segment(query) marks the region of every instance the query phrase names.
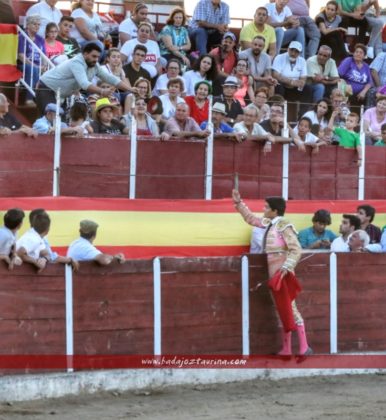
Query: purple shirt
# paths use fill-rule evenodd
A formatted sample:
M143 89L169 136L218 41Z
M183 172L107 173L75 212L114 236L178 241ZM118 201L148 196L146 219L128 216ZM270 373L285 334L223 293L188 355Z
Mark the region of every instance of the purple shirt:
M25 43L26 44L26 48L25 53L26 58L31 61L36 65L38 66L40 65L39 54L35 49L34 53L34 57L32 59L32 47L30 43L26 42L24 37L20 32L19 36L18 51L19 54L24 54ZM35 35L35 37L32 41L36 44L38 48L44 52L44 54L46 54L45 45L45 40L41 37L39 35Z
M372 80L369 66L364 62L360 70L352 57L348 57L343 60L339 66L338 71L340 76L347 82L352 86L353 94L355 95L362 91L366 84L372 84Z

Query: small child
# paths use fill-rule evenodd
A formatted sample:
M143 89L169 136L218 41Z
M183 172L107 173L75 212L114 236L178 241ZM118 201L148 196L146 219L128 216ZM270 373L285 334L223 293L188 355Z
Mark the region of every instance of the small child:
M334 110L332 114L327 128L335 134L339 136L340 140L339 142L339 146L350 149L356 148L358 156L357 166L361 166L362 162L362 151L359 133L355 132L354 129L358 127L360 118L358 114L354 113L349 114L346 119L346 128L338 127L334 128L334 121L339 112L338 110Z
M21 265L22 261L16 254L16 237L17 231L21 228L23 221L25 215L23 210L18 208L12 208L7 211L4 216L4 226L0 230L0 260L4 260L8 265L8 267L11 271L15 265Z
M70 110L70 116L69 127L79 127L83 128L83 134L85 135L94 133L89 121L88 120L88 109L86 104L81 102L75 102Z
M307 117L303 117L298 121L298 125L294 128L294 132L306 146L310 146L313 150L312 153L315 154L319 152L319 147L323 144L318 137L314 135L311 131L312 124L311 120Z
M375 146L386 146L386 123L381 126L381 139L378 139L374 145Z

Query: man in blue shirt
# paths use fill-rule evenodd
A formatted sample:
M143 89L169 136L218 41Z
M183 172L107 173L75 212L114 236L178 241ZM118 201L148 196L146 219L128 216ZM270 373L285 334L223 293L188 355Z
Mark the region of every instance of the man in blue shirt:
M212 46L221 44L222 37L227 32L230 21L229 6L221 0L200 0L196 6L193 13L192 19L189 26L189 35L197 50L199 50L200 55L205 54L210 50Z
M299 232L298 238L301 245L303 249L330 249L331 243L337 236L331 231L326 229L326 225L327 226L331 224L331 217L330 212L324 209L320 209L315 212L312 220L313 226L309 228L303 230Z

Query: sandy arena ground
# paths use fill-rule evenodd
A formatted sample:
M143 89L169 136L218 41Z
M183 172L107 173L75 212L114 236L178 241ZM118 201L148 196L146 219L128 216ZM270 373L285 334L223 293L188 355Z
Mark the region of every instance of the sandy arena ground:
M4 403L0 405L0 420L32 419L89 420L126 419L166 419L171 420L194 419L304 419L386 419L386 375L382 374L369 375L341 376L287 379L275 381L269 380L258 380L235 383L214 385L170 387L154 390L122 393L110 392L56 399L14 403Z

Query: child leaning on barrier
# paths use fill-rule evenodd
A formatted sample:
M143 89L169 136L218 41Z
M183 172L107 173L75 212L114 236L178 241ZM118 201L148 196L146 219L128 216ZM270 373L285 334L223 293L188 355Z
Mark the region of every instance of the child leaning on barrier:
M0 260L5 261L8 265L8 267L11 271L15 265L21 265L22 261L16 254L16 237L17 231L21 228L23 221L25 215L23 210L18 208L12 208L7 211L4 216L4 226L0 230Z

